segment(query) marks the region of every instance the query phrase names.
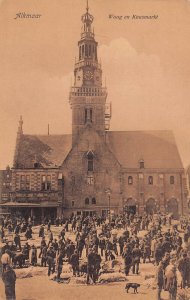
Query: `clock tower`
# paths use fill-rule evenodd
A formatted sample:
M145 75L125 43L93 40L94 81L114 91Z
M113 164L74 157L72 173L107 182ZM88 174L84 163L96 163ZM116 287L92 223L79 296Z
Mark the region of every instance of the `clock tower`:
M86 13L81 17L82 25L81 37L78 43L78 57L74 69L74 84L71 88L69 100L72 111L72 143L74 146L80 135L89 123L102 137L106 133L104 131L109 129L108 123L111 116L107 109L108 105L106 102L107 94L106 87L102 87L102 74L101 65L98 60L97 51L98 43L96 42L94 33L92 29L93 17L89 12L88 1L87 2Z

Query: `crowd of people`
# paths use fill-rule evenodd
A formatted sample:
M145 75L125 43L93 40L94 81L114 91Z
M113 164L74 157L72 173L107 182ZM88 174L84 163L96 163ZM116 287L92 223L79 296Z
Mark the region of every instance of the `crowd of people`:
M97 216L77 216L73 215L69 218L57 218L54 222L47 218L43 221L38 230L38 237L40 240L40 247L37 247L33 238L33 230L34 226L33 221L30 217L28 219L20 218L7 217L2 220L1 233L1 240L3 244L1 262L6 295L10 295L10 289L14 300L16 278L15 273L11 266L15 267L17 266L21 267L26 266L28 262L33 266L39 265L48 268L48 276L55 273L58 283L61 279L62 268L64 264L70 264L72 267L73 276L79 276L86 273L86 284L96 284L100 273L102 263L106 261L113 261L118 258L123 261L125 275L128 276L130 272L138 275L140 271L140 267L141 263L153 263L156 267L157 300L160 300L162 290L168 290L171 300L176 300L177 288L181 284L181 288L190 287L190 255L188 241L190 234L190 227L188 218L183 218L177 223L173 224L171 215L148 215L138 216L131 213L119 216L113 216L109 218ZM9 276L12 287L6 291L6 286ZM181 275L181 283L177 279L177 269ZM7 240L10 234L14 235L13 242ZM21 236L25 236L26 242L21 242ZM57 231L53 230L56 225Z

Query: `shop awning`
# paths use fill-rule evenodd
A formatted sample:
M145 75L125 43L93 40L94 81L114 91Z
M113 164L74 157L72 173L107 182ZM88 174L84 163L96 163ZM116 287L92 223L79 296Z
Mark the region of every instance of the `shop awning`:
M1 207L40 207L40 204L38 203L27 203L11 202L5 202L7 203L0 204Z
M15 202L8 202L0 204L1 207L56 207L58 206L57 203L46 203L48 202L42 203L31 203Z

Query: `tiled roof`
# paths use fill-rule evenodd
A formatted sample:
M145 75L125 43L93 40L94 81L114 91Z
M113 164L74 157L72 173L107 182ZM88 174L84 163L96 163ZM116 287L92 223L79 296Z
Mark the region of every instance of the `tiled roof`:
M172 131L168 131L164 130L160 131L155 130L151 131L111 131L107 132L107 142L111 150L115 155L122 166L128 168L138 168L139 164L139 161L143 159L144 161L145 168L183 168L183 166L177 147L174 136Z
M138 168L140 160L144 159L145 168L183 168L183 167L172 131L108 131L106 134L107 144L121 165L126 168ZM15 166L19 168L29 168L33 167L35 162L37 162L43 167L49 168L58 167L62 164L70 150L72 145L72 136L68 134L66 135L22 135L18 149Z
M20 140L20 144L18 150L18 154L16 160L15 166L23 168L32 168L36 162L40 164L43 167L49 168L56 167L60 166L63 162L71 148L71 135L66 134L64 135L23 135Z

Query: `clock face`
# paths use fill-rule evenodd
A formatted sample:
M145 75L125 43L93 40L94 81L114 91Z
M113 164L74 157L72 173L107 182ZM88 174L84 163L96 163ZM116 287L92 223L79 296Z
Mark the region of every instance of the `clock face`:
M84 79L89 80L93 79L93 72L89 70L85 71L84 75Z

